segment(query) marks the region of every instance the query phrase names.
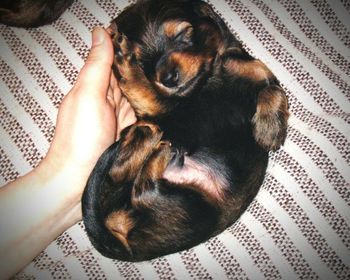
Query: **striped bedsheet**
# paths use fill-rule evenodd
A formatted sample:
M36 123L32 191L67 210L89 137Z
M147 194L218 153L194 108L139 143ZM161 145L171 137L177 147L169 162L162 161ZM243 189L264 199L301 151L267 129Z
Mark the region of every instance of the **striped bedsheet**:
M291 113L287 139L283 148L271 154L267 175L260 192L250 207L237 222L220 235L192 249L146 262L138 263L119 262L102 257L91 245L80 222L61 235L15 278L22 279L282 279L350 279L350 46L350 0L210 0L214 7L251 54L265 62L278 78L288 95ZM52 25L29 30L0 26L0 181L1 185L33 169L46 153L53 135L57 109L63 97L72 86L88 52L91 38L90 32L94 26L106 24L131 2L124 0L77 1Z

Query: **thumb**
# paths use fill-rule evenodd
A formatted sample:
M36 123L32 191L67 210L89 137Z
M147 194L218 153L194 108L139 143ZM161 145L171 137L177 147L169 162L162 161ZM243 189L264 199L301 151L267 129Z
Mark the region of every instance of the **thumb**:
M111 68L113 61L113 46L110 35L101 27L95 27L92 32L92 44L90 52L86 61L84 65L79 74L76 84L79 88L82 87L90 92L98 94L102 92L106 94L110 83Z

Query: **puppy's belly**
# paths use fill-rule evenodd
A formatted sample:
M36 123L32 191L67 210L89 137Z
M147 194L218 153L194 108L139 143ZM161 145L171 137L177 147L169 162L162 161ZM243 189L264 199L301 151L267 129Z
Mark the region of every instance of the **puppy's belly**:
M189 156L185 156L183 166L179 167L174 165L169 165L166 169L163 175L163 179L165 179L176 184L185 185L191 185L195 188L199 188L198 191L202 193L212 200L214 200L218 202L224 199L224 195L225 189L227 189L229 185L225 177L220 170L213 170L208 166L202 163L198 162Z

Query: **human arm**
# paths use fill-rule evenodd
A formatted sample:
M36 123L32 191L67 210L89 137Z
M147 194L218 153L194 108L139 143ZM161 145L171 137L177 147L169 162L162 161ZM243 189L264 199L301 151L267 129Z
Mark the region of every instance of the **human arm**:
M88 58L78 77L76 84L63 100L59 110L54 138L46 156L34 170L10 183L0 189L0 278L6 279L21 269L44 249L61 233L81 219L81 212L80 199L87 180L98 158L107 147L115 141L121 129L134 122L135 117L129 105L120 93L117 82L112 74L111 67L113 60L113 49L111 41L107 33L102 28L96 28L93 33L93 45Z

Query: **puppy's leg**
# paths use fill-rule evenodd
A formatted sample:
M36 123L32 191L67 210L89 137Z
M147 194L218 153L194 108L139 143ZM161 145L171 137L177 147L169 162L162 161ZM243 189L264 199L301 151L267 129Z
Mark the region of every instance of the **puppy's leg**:
M148 122L140 121L122 131L120 142L120 151L110 171L111 178L116 182L134 181L145 162L159 144L163 133L160 130L158 126Z
M126 97L135 111L137 117L141 118L148 117L152 117L160 114L164 112L164 107L161 102L152 85L146 77L142 68L138 65L135 54L133 52L132 45L128 40L125 35L116 32L113 37L113 41L115 50L115 60L114 62L116 75L119 79L119 85L123 93Z
M287 127L287 121L289 116L288 107L288 103L286 95L282 88L280 87L277 79L263 62L253 58L243 50L238 48L231 49L228 49L224 59L224 69L232 75L236 77L239 77L257 84L267 84L258 94L256 111L252 119L253 131L254 137L258 144L268 151L271 150L276 150L285 142Z
M133 207L138 208L147 207L148 205L152 205L152 199L153 195L158 195L154 192L156 181L162 179L165 170L171 160L173 155L170 142L166 141L160 141L157 145L153 152L150 156L138 175L134 183L132 194L132 203Z
M288 106L288 102L285 93L282 88L277 85L271 85L260 91L258 95L256 112L254 115L252 120L254 137L259 144L266 150L277 150L285 141L287 130L287 123L289 115Z

